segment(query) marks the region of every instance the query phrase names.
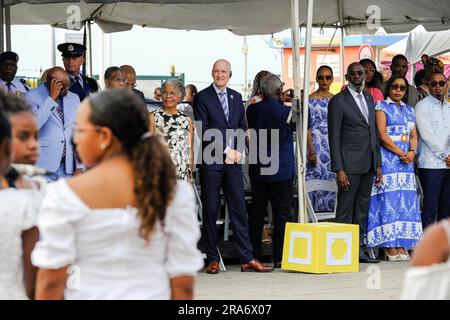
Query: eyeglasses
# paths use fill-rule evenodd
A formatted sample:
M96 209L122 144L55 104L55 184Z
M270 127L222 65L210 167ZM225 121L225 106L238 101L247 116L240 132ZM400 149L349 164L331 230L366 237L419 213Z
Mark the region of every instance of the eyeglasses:
M320 81L327 80L325 81L329 81L333 78L331 77L333 76L329 75L324 76L321 75L317 76L317 79Z
M347 75L353 76L357 76L355 75L362 76L363 76L365 72L363 71L352 71L347 73L349 74Z
M78 134L88 131L100 131L101 126L80 126L75 124L72 128L73 135Z
M119 82L126 83L126 79L120 78L112 78L111 81L115 81Z
M391 90L397 91L400 90L401 92L405 92L406 90L406 86L404 85L393 84L391 87Z
M430 86L434 88L439 85L441 87L445 87L447 83L447 81L443 80L439 81L431 81L429 82Z

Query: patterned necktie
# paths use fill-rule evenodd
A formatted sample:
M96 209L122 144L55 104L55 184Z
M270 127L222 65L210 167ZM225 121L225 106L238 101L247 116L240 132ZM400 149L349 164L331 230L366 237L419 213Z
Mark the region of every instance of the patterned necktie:
M58 106L57 107L56 109L64 127L64 115L63 106L63 102L62 98L58 98L57 101ZM64 159L66 154L66 143L64 139L64 145L63 150L62 159Z
M229 119L229 111L228 106L226 93L224 92L219 92L219 99L222 105L223 111L228 122Z
M11 87L12 83L11 82L7 82L6 85L8 89L8 93L11 93L12 91Z
M363 96L362 94L358 94L357 97L359 100L360 107L364 117L367 123L369 123L368 116L368 111L366 106L363 100Z

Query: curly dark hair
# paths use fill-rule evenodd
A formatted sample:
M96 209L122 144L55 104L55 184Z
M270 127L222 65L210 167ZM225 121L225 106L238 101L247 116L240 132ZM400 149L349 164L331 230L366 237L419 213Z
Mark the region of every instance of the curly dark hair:
M152 136L144 137L143 135L148 133L149 119L148 112L145 104L132 93L125 90L107 90L90 96L91 115L90 120L93 124L110 128L115 137L122 143L124 150L132 162L134 170L134 191L137 201L138 212L141 222L139 233L147 242L157 221L164 223L167 208L174 197L177 179L175 166L166 147L161 143L157 137Z
M22 98L13 94L10 94L6 95L2 95L2 109L5 115L9 118L14 115L24 112L31 113L34 115L31 106Z

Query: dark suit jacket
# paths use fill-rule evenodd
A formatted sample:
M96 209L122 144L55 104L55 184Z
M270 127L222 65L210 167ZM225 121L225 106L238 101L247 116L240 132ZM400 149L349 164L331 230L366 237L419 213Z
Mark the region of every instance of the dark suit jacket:
M234 90L227 88L228 103L229 109L229 119L227 122L221 103L213 85L210 86L197 93L194 97L194 115L196 121L201 121L202 138L208 129L214 129L219 130L222 136L222 154L226 147L228 146L241 152L244 152L245 142L245 131L247 128L243 103L241 94ZM231 145L226 140L227 130L233 129L231 130L242 129L242 133L233 139ZM203 150L216 140L214 137L210 142L202 140ZM213 166L218 167L214 163ZM215 156L214 151L212 156Z
M137 89L133 88L132 89L133 93L137 96L145 103L145 98L143 92Z
M331 161L331 170L335 172L343 170L348 174L363 174L381 165L380 145L375 120L375 115L374 102L371 95L363 91L364 96L368 106L369 112L369 125L366 121L351 93L347 87L346 89L335 96L331 99L328 105L328 131Z
M250 142L256 144L257 158L257 163L249 165L249 173L251 178L263 182L273 182L286 181L294 178L295 171L295 160L293 142L293 133L296 127L291 123L287 122L291 113L292 109L286 106L281 102L269 97L265 97L262 101L248 106L246 113L249 129L256 129L256 140ZM278 162L278 170L276 174L270 175L261 175L261 168L275 165L272 161ZM260 160L260 155L272 157L272 149L278 149L278 158L274 159L268 164L262 164ZM271 130L278 130L279 138L276 145L271 145ZM267 141L261 141L260 129L267 129ZM264 147L267 146L267 150L259 151L260 147Z

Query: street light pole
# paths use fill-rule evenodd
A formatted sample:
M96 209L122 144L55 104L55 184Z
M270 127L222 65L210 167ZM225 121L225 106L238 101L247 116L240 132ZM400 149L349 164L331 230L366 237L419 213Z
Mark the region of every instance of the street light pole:
M248 37L244 36L243 41L242 51L244 55L244 73L243 92L243 99L245 102L248 98L248 78L247 74L248 70L248 52L249 48L247 44L247 38Z

